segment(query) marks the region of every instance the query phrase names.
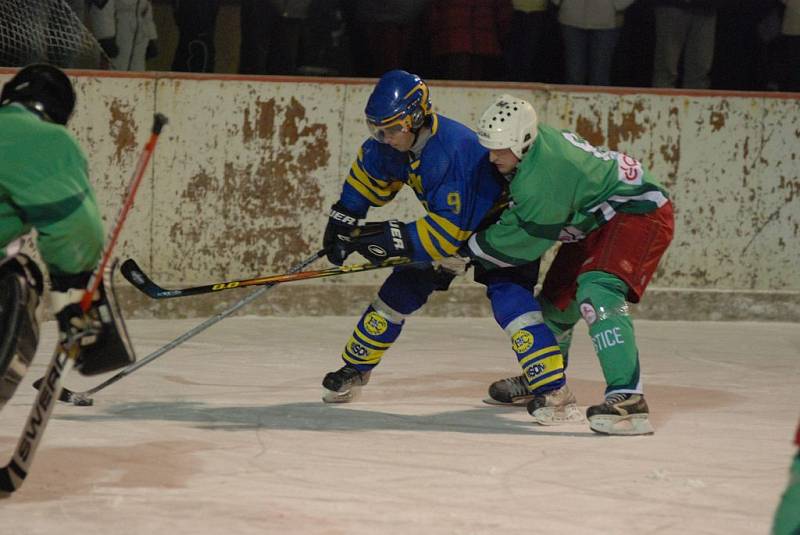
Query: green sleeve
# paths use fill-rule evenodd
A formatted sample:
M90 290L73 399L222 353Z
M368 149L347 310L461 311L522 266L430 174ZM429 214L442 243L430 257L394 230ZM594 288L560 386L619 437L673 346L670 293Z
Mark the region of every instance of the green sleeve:
M23 135L36 135L36 139L27 139L18 144L21 153L11 157L4 171L6 178L3 182L5 192L19 219L27 227L34 227L38 234L37 243L39 251L51 274L61 275L74 274L94 269L99 261L104 241L103 228L95 197L88 179L86 158L77 143L66 130L58 130L52 124L39 129L25 131Z
M478 259L487 268L524 264L540 258L557 240L541 235L536 235L534 225L519 220L515 209L506 210L499 221L478 234L476 238L477 243L483 253Z
M572 187L563 179L557 188L552 184L548 173L543 169L539 169L536 176L529 174L522 174L514 179L512 186L513 205L504 211L499 221L478 234L471 247L475 253L477 248L483 253L475 256L487 268L524 264L540 258L558 239L561 230L571 217L571 209Z

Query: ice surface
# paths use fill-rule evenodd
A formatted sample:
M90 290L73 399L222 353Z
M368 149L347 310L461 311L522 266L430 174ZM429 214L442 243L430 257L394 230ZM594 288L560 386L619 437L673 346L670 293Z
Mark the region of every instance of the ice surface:
M605 437L591 433L586 424L547 428L534 425L523 408L493 407L480 402L491 380L518 373L508 342L490 318L412 318L356 403L331 407L320 402L322 375L340 366L338 354L351 331L355 317L239 317L228 319L95 395L94 407L58 405L25 485L10 498L0 501L0 531L5 534L81 533L85 535L170 534L475 534L532 533L597 534L767 534L795 450L791 442L800 414L800 324L637 321L643 378L657 434L649 437ZM29 384L43 373L54 342L54 323L46 324L38 356L15 397L0 415L0 450L6 463L35 395ZM582 407L601 401L604 383L584 327L575 336L568 377ZM129 325L140 358L197 324L200 320L136 320ZM79 391L95 386L113 374L86 379L73 373L65 385Z

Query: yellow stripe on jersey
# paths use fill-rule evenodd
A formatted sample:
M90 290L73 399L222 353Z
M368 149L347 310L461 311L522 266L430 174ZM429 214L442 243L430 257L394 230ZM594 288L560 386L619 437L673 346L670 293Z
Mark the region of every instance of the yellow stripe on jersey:
M374 206L382 206L392 200L396 194L403 186L403 182L399 180L395 181L388 181L377 179L371 176L361 167L362 155L360 150L358 157L351 167L351 172L345 180Z
M350 184L354 188L374 206L381 206L386 205L387 201L382 200L377 197L365 186L351 175L347 177L346 182Z
M416 222L417 231L424 248L433 259L438 259L444 256L451 256L455 254L458 249L459 245L454 245L441 234L428 222L426 218L422 218ZM436 247L434 244L432 239L436 239Z
M427 241L432 243L432 239L436 239L437 251L440 250L444 252L444 256L453 256L458 250L459 245L453 245L448 239L443 236L428 222L426 218L421 218L417 223L417 231L419 234L420 239L424 245Z
M359 149L357 159L351 167L351 169L355 174L357 178L367 185L371 185L377 189L391 189L392 185L392 181L389 181L376 178L369 174L360 164L363 160L363 149Z
M460 243L468 239L471 234L471 231L461 229L453 223L442 216L434 213L428 213L428 216L457 242Z

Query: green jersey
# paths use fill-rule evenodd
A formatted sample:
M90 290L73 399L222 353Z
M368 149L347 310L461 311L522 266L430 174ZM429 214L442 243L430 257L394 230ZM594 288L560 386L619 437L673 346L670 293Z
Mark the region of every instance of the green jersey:
M17 103L0 107L0 261L7 253L7 247L34 228L38 233L38 249L51 275L70 275L94 269L99 261L103 244L103 229L94 194L88 179L86 158L78 143L65 127L45 121Z
M510 185L511 203L497 223L472 236L469 243L470 253L488 267L506 267L526 263L540 258L556 241L571 242L579 240L614 217L617 212L634 213L649 213L668 202L667 192L636 159L622 153L596 148L572 132L558 130L546 125L539 125L536 139L531 148L520 163Z

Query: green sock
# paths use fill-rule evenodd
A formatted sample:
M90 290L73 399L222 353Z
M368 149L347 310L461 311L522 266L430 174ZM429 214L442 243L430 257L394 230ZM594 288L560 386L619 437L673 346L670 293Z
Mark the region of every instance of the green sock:
M568 307L563 311L557 308L545 298L539 296L539 300L541 307L545 323L553 333L563 356L565 370L568 364L568 357L571 344L574 326L580 318L580 313L576 302L572 301Z
M588 324L590 336L607 384L606 392L621 391L641 392L639 360L632 321L625 298L628 291L627 285L620 279L606 272L592 271L579 275L577 297L579 310Z

